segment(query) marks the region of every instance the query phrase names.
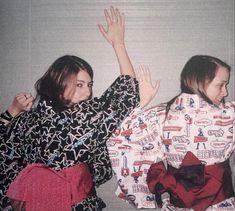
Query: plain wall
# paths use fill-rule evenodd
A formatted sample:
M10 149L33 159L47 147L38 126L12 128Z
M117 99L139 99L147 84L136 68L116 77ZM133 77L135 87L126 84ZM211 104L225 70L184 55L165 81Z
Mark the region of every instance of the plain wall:
M4 111L11 102L15 94L21 91L28 91L34 93L34 83L47 69L56 58L65 54L74 54L81 57L89 62L95 71L94 95L100 95L112 82L119 75L119 69L114 52L111 47L104 39L98 30L97 23L106 24L103 13L103 9L113 5L126 14L126 45L134 66L144 65L149 66L154 79L161 79L161 87L157 96L151 104L166 101L177 94L179 90L179 76L183 66L190 57L196 54L207 54L218 57L232 66L228 100L234 100L234 68L235 64L234 47L234 0L129 0L111 1L103 0L0 0L0 111ZM99 193L108 205L107 211L134 210L131 206L123 202L114 195L115 185L115 179L113 179L98 189Z

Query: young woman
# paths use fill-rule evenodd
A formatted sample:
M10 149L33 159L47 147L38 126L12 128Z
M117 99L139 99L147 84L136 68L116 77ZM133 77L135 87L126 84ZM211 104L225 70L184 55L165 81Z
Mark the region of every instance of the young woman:
M201 55L191 57L184 67L181 74L181 92L166 104L162 104L146 110L135 109L116 131L116 136L112 136L107 143L109 147L110 152L118 151L119 153L111 158L112 164L118 180L119 186L116 192L118 196L128 201L137 207L152 208L156 207L154 200L164 210L235 210L235 201L229 159L235 148L234 125L235 114L234 110L235 106L234 102L224 102L224 98L228 95L227 86L229 82L230 70L230 66L219 59L211 56ZM165 197L167 192L170 197Z
M39 101L36 107L12 120L5 132L1 134L1 160L0 164L2 189L1 196L1 210L10 209L9 201L6 197L6 192L10 184L14 180L7 194L12 200L12 206L17 210L93 210L102 210L105 206L104 202L96 195L95 187L109 180L113 176L106 146L107 139L120 123L139 102L138 86L133 69L124 44L124 17L118 10L111 7L110 12L104 10L107 23L107 31L102 25L98 25L102 34L112 46L117 56L120 68L120 75L101 97L92 99L93 70L87 62L77 56L66 55L59 58L54 62L36 84L37 97Z

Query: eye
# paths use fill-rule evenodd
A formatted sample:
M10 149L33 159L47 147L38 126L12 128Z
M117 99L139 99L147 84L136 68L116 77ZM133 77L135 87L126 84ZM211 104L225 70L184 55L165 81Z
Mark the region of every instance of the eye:
M83 87L83 84L82 83L77 83L77 87L81 87L79 88Z
M224 84L217 84L217 87L222 88Z
M88 87L91 87L89 88L93 87L93 82L91 83L90 84L89 82Z

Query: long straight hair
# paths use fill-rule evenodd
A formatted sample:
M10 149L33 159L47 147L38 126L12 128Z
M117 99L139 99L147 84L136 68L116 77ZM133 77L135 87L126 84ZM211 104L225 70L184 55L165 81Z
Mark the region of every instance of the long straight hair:
M217 71L220 66L225 67L229 72L231 71L231 67L226 63L215 57L210 56L206 55L198 55L191 57L185 65L181 73L180 78L181 92L176 96L169 101L167 102L166 113L166 117L168 113L172 104L173 104L176 99L181 93L196 94L203 98L204 100L210 104L213 104L211 100L207 97L206 92L206 85L210 83L215 77Z

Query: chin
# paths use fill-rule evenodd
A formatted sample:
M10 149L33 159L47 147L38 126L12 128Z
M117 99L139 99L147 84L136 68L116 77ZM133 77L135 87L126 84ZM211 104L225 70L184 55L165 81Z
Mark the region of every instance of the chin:
M214 101L213 103L218 106L219 105L223 102L221 101Z

